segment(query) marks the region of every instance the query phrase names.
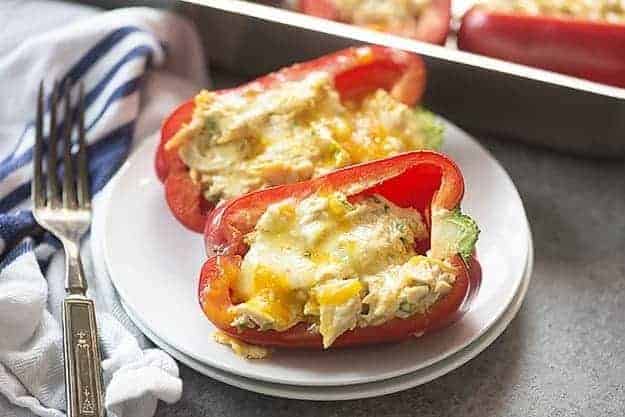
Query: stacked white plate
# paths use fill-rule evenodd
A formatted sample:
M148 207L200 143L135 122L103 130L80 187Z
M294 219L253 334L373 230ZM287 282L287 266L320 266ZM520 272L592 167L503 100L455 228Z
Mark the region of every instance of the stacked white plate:
M456 161L464 174L466 186L462 209L476 220L482 230L476 252L482 268L481 287L463 318L443 331L398 344L319 352L276 350L269 359L253 361L240 358L228 348L213 341L214 326L203 315L197 300L197 284L200 267L205 259L202 237L183 228L171 215L166 205L162 186L154 174L153 161L157 139L153 138L136 149L108 187L95 215L93 229L94 242L102 243L100 250L128 314L148 337L182 363L210 377L238 387L269 395L310 400L339 400L369 397L400 391L432 380L462 365L482 351L500 335L517 313L526 293L533 265L533 249L530 230L521 200L514 185L505 171L491 155L466 133L446 122L444 151Z

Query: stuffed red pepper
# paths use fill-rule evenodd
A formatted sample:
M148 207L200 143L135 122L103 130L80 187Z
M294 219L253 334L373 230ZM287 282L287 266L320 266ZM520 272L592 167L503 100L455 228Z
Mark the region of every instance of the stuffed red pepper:
M463 18L458 37L458 48L468 51L612 85L625 87L625 2L617 0L513 0L509 1L493 1L473 7Z
M208 258L201 271L199 285L199 302L207 318L228 337L255 345L291 348L322 348L396 342L439 328L458 318L471 288L475 289L480 277L479 265L474 258L474 247L479 231L474 221L460 212L459 205L463 195L463 178L457 166L443 155L428 151L407 153L381 160L348 167L308 181L261 190L224 203L211 213L206 224L205 237Z
M332 20L339 21L418 40L438 44L444 44L448 35L451 13L451 0L296 0L296 9L303 13Z
M429 112L415 106L424 91L425 73L423 61L416 55L381 47L352 48L281 70L234 89L212 92L202 91L192 100L182 105L165 121L156 157L156 170L164 185L167 202L175 217L187 227L198 232L202 231L206 215L220 201L237 197L253 190L310 179L344 166L385 157L412 150L437 148L442 138L442 127Z

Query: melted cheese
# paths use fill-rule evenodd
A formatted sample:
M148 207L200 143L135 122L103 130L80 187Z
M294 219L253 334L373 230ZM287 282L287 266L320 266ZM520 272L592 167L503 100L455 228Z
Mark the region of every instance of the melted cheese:
M252 345L243 342L231 336L217 330L213 335L214 340L219 343L230 347L237 355L247 359L263 359L268 357L270 353L268 349L260 346Z
M380 324L395 317L405 317L424 311L440 297L449 291L455 280L455 271L447 262L417 254L414 249L415 243L428 238L427 228L417 211L398 207L379 196L372 196L352 205L342 193L320 193L298 202L290 199L269 206L258 222L255 229L247 238L250 247L241 264L241 271L234 288L234 298L240 302L230 309L235 317L234 326L283 331L303 321L323 336L324 347L328 347L344 332L353 328Z
M329 347L341 334L356 327L362 307L362 302L360 294L363 288L362 284L357 278L341 280L335 279L323 282L319 284L313 289L311 298L315 300L319 307L318 319L319 323L318 327L319 331L323 337L323 344L325 348Z
M625 1L621 0L496 0L488 3L488 6L495 9L534 15L544 15L600 21L607 21L613 23L625 23Z
M339 13L340 20L382 31L386 29L390 26L397 26L414 24L414 20L421 14L423 10L430 2L429 0L332 0Z
M428 147L428 138L422 121L412 109L394 99L385 90L378 90L358 103L342 103L329 75L324 72L313 72L300 81L286 82L266 91L249 89L244 93L217 94L205 91L196 96L194 113L191 122L170 139L166 148L179 148L180 157L190 169L192 178L201 184L205 198L210 201L232 198L253 190L275 185L300 181L321 175L343 166L393 155L401 152Z

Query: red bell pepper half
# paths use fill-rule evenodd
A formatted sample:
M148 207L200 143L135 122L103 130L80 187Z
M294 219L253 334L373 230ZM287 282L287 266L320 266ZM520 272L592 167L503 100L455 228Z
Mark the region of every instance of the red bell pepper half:
M430 43L444 45L448 34L451 16L451 0L431 0L420 15L416 17L408 24L404 24L388 27L384 31L389 33ZM299 0L297 7L298 11L310 15L336 21L340 20L339 13L333 1L331 0Z
M401 207L410 207L420 211L428 222L433 209L442 208L450 210L457 209L462 198L464 187L462 175L456 165L443 155L429 151L407 153L385 159L345 168L305 182L280 186L254 192L222 204L211 213L206 224L205 235L206 248L209 257L201 270L198 293L200 305L208 319L220 330L243 341L258 345L292 348L321 348L322 340L319 334L308 331L306 323L301 323L283 332L272 330L262 331L251 329L240 330L230 325L234 317L228 308L233 305L231 297L231 289L238 278L240 262L248 249L243 239L246 234L252 231L257 221L269 205L288 198L302 199L319 190L332 190L346 192L351 199L378 193ZM452 264L456 267L458 274L452 290L432 306L427 313L415 315L406 319L395 318L379 326L358 328L344 333L332 344L336 347L394 342L446 326L460 317L472 293L478 288L481 275L479 266L470 248L463 258L459 255L452 255ZM432 246L430 241L418 249L423 253ZM472 247L478 234L475 228L474 240L468 245Z
M425 66L420 57L405 52L377 46L349 48L311 61L296 64L236 88L218 91L222 94L237 94L253 88L269 89L282 82L299 80L316 71L326 71L334 76L334 85L343 100L356 100L363 96L380 88L390 91L393 97L410 106L418 103L424 91L426 75ZM194 107L193 99L181 104L165 121L161 129L161 139L157 150L155 164L157 175L164 184L167 203L175 217L184 225L195 232L202 233L206 216L214 207L202 197L200 185L192 181L188 173L188 169L179 156L177 148L166 150L165 145L172 136L185 124L191 120Z
M464 15L458 37L458 47L464 50L497 58L553 71L616 86L625 87L625 25L621 24L570 18L541 15L517 14L493 10L483 6L475 6Z

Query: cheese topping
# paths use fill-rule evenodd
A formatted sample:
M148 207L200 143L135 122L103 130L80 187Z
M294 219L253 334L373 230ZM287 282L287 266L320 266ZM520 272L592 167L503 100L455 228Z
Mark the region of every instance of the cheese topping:
M310 179L344 166L389 156L409 150L436 147L441 130L426 113L417 111L396 100L382 89L372 93L358 103L342 103L329 74L315 71L302 80L282 83L277 87L265 91L249 89L244 92L220 94L204 91L196 96L194 113L191 122L174 135L166 145L168 149L178 147L181 158L190 169L191 178L202 185L205 199L215 202L239 196L252 190Z
M535 15L547 15L571 18L577 18L598 21L605 21L613 23L625 23L625 0L498 0L488 3L495 9Z
M334 5L338 10L340 20L382 31L391 26L398 26L414 24L415 20L430 2L430 0L333 0Z
M268 357L270 353L269 349L259 346L247 344L227 334L217 330L213 335L214 340L218 343L228 346L233 350L235 354L246 359L263 359Z
M417 254L414 248L416 242L428 239L427 228L418 211L399 207L379 196L367 197L358 202L350 203L342 193L318 193L299 202L289 199L269 206L258 222L254 231L246 237L250 247L242 261L240 275L233 290L234 305L231 310L235 317L232 326L283 331L301 322L307 323L312 331L317 331L322 335L324 347L329 347L342 333L353 328L378 325L396 317L405 318L417 313L423 313L443 295L447 294L455 281L455 269L445 261Z

